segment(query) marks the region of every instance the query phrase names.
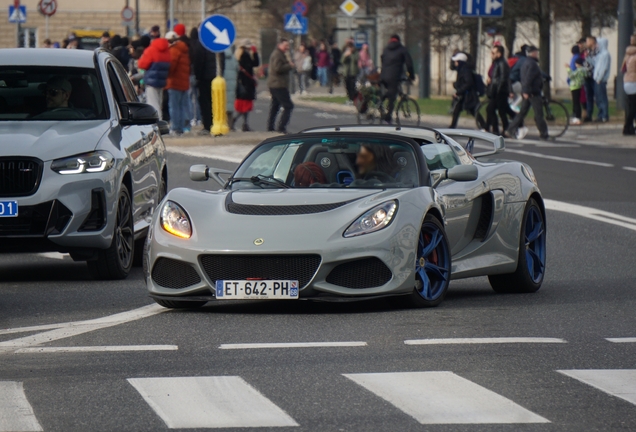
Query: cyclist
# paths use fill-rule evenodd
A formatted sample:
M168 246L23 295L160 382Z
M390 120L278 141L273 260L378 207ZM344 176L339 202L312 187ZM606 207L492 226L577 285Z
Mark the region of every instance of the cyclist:
M538 63L539 48L532 46L527 49L527 59L524 63L520 73L521 79L523 100L520 112L514 118L507 131L508 136L522 139L527 133L527 128L522 125L524 119L532 106L533 109L535 122L540 133L541 140L549 140L547 123L544 118L542 94L543 79L543 75Z
M380 78L381 84L385 90L382 97L382 101L388 98L388 105L384 120L390 124L396 99L398 95L400 82L404 74L404 69L406 66L407 76L409 80L414 80L414 74L413 61L405 46L401 44L399 35L395 34L390 37L389 43L384 50L381 57L381 63L382 65Z

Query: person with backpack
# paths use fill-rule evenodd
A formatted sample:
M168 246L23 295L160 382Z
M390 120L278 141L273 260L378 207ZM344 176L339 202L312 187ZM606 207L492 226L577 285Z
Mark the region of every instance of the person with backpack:
M522 125L524 119L532 106L534 113L534 118L542 140L549 140L547 123L544 118L542 94L543 80L543 74L539 66L539 51L537 47L532 46L527 49L527 59L524 63L520 72L522 89L523 100L520 112L516 116L507 131L508 136L512 136L521 139L527 134L527 128Z
M518 52L508 60L508 62L510 69L511 94L514 94L514 99L510 106L511 110L516 114L520 111L519 107L523 99L522 94L522 88L520 74L521 69L524 63L527 59L526 52L528 45L523 44L519 52Z
M476 117L481 129L486 130L487 126L485 121L477 109L479 105L479 101L478 86L483 90L484 85L480 75L475 74L468 62L468 56L461 52L452 57L457 73L457 78L454 85L456 91L453 96L454 106L450 128L456 128L460 114L464 110Z
M509 79L510 69L504 55L505 51L502 45L492 47L491 56L493 61L489 78L489 83L487 93L488 97L487 118L488 130L496 135L499 135L499 123L497 115L497 110L502 122L503 130L508 129L508 109L509 111L508 99L510 92L510 86Z

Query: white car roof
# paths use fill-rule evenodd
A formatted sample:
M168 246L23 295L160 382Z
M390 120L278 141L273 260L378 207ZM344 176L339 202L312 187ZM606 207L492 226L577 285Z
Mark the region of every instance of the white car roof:
M94 68L95 52L89 50L67 49L54 49L15 48L11 49L0 49L0 66L50 66L69 67Z

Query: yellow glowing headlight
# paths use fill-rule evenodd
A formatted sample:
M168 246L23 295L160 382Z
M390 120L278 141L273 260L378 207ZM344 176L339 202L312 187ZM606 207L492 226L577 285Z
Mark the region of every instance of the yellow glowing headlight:
M170 201L166 201L163 206L161 212L161 217L160 219L162 228L167 232L177 237L187 239L191 237L192 231L191 223L187 214L183 208L174 202Z

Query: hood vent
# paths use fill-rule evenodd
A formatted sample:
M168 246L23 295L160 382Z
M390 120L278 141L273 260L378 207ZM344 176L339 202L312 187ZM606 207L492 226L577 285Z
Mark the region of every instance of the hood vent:
M261 216L299 215L321 213L336 209L354 201L347 201L335 203L320 204L302 205L277 206L267 205L254 205L238 204L232 201L231 193L229 194L226 203L227 212L234 214Z

